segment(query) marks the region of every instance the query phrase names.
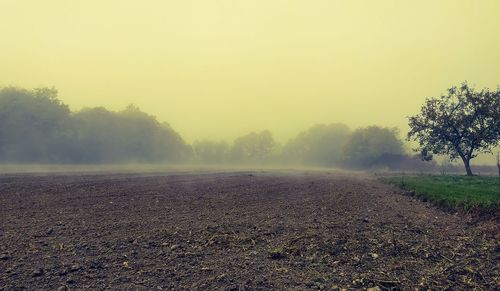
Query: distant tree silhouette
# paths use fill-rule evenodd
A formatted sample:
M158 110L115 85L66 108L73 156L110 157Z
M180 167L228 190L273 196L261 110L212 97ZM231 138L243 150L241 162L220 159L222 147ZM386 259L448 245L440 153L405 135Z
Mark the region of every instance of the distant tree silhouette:
M23 163L88 163L155 162L174 162L185 161L191 153L191 148L182 139L168 124L158 122L155 117L144 113L134 106L129 106L123 111L113 112L101 107L89 109L84 109L75 113L70 112L69 108L57 98L57 91L52 88L43 88L28 90L14 87L0 88L0 162Z
M336 124L319 124L312 127L307 130L300 133L294 138L288 141L284 147L282 155L284 159L293 162L301 163L309 165L328 166L338 166L342 162L343 156L344 145L348 140L351 133L348 127L343 124L338 123Z
M376 126L368 126L370 127L356 129L352 134L344 147L344 164L352 167L361 168L384 164L384 160L386 162L394 163L395 158L405 155L402 141L398 137L398 132L397 128L387 128Z
M225 163L229 161L229 157L230 147L225 141L215 142L207 140L202 140L200 141L195 141L192 146L193 148L194 160L197 162L213 164L218 163Z
M68 107L57 99L57 91L52 88L44 88L29 90L13 87L7 87L0 90L0 160L6 162L63 162L67 160L67 156L60 155L66 151L71 138L71 122L70 111Z
M453 160L460 158L463 162L467 175L473 175L469 162L480 152L491 152L492 148L499 144L500 138L500 90L492 91L485 89L477 91L465 82L460 86L455 86L449 89L447 94L437 98L428 98L422 107L420 114L409 117L409 125L411 129L408 134L408 139L417 141L424 158L430 159L431 154L447 155Z
M243 136L236 138L233 145L231 149L231 156L233 161L238 162L263 162L270 157L276 144L271 134L267 129L258 133L252 132Z
M190 153L190 148L174 130L167 124L158 122L155 117L141 111L133 105L129 105L125 110L117 112L109 111L101 107L84 109L74 114L76 138L76 144L79 154L75 158L85 162L175 162L186 160Z

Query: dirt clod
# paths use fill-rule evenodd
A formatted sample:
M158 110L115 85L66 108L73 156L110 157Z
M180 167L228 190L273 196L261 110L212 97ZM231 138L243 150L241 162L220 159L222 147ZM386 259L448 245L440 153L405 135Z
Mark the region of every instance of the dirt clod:
M32 272L32 277L39 277L43 275L44 274L44 270L40 268L36 269Z
M5 261L11 259L11 256L7 254L0 254L0 260L4 260Z
M69 269L70 272L75 272L81 269L81 266L77 264L73 264L75 265L71 265L71 267Z

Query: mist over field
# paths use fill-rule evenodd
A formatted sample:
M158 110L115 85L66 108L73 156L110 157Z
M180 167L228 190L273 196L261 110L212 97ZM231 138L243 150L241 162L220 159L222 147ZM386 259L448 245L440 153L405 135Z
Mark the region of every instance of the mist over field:
M22 1L6 0L0 2L0 32L3 36L0 52L0 87L34 88L55 87L60 93L58 97L66 106L54 107L54 121L66 118L63 131L41 133L54 124L40 124L30 129L24 145L19 144L24 129L12 129L3 139L2 160L16 162L105 163L121 161L148 162L177 162L189 160L207 163L250 160L282 161L330 165L347 164L366 165L351 153L340 153L349 139L333 129L343 122L351 134L371 126L399 129L397 139L403 139L409 130L407 117L416 113L426 98L442 94L451 86L467 80L479 88L494 88L499 84L500 66L497 12L500 8L498 1L381 1L284 1L218 1L217 5L204 1L150 1L147 6L131 1ZM252 139L269 139L266 129L270 132L274 142L272 159L263 158L263 153L248 153L253 149L240 150ZM329 149L321 148L322 138L338 134ZM478 164L494 164L494 155L488 155L473 161ZM401 150L387 144L391 154L400 154ZM411 146L404 144L404 152L412 155ZM331 151L331 157L321 158L326 151ZM315 154L300 146L314 148Z
M168 124L158 122L156 118L131 105L120 111L114 112L101 107L83 109L77 112L71 112L68 107L58 99L56 89L43 88L28 90L10 87L0 90L0 161L7 163L64 163L68 164L117 163L185 163L189 162L203 164L286 164L309 165L329 167L339 166L366 167L396 163L403 159L412 159L405 155L405 149L396 129L378 127L374 126L352 130L344 124L316 125L298 135L284 144L277 143L270 131L252 132L240 136L230 143L226 141L199 140L190 145Z
M420 156L412 152L409 145L402 140L398 129L378 126L371 126L353 129L342 123L324 124L314 125L284 143L277 142L269 130L245 133L232 141L201 139L188 144L180 134L167 123L160 123L157 118L142 111L132 104L120 111L110 111L103 107L87 108L74 112L58 98L56 88L41 88L30 90L14 87L0 88L0 163L7 164L139 164L175 165L182 164L218 166L278 166L299 167L303 166L357 169L376 169L422 171L434 171L438 170L436 162L423 162Z
M414 3L356 1L348 2L322 1L312 4L307 1L220 1L217 6L201 1L153 1L147 5L140 5L132 1L106 2L92 0L76 3L59 0L45 2L29 1L30 5L17 1L7 0L0 3L1 31L5 45L0 46L0 85L2 89L0 160L4 163L117 163L127 162L150 163L292 163L325 166L370 167L375 165L416 164L410 144L403 142L408 129L407 117L416 113L426 97L441 95L451 85L468 80L479 88L498 86L500 67L499 22L494 20L499 7L498 1L421 1ZM473 161L477 164L495 164L494 155L483 155ZM58 97L52 89L31 90L53 86L61 92ZM466 40L468 45L454 45L458 40Z
M239 137L252 132L270 131L275 141L282 145L313 126L345 123L352 131L374 125L400 129L399 137L404 137L408 129L407 117L416 113L426 98L444 93L451 86L467 80L479 88L494 88L499 84L500 66L497 12L500 4L494 0L470 1L324 1L218 1L216 5L206 1L150 1L145 5L132 1L25 1L5 0L0 2L0 32L3 36L0 52L0 87L12 86L29 89L54 86L60 93L59 97L81 120L89 120L94 112L83 112L85 108L103 107L112 112L122 112L129 104L133 104L162 123L166 122L190 145L203 140L233 142ZM83 153L82 160L88 160L91 153Z

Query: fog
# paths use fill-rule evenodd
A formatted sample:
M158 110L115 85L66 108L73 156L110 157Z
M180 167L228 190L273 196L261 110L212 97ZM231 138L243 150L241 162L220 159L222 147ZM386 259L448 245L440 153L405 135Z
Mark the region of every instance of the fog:
M150 1L146 4L135 1L4 0L0 4L0 31L4 45L0 45L0 86L3 90L0 158L2 163L112 164L116 163L287 164L359 168L419 163L404 138L408 128L406 117L416 114L427 97L438 96L451 86L467 80L478 88L495 88L500 82L500 22L496 20L500 3L494 0L474 1L323 1L244 1L222 0L215 4L205 1ZM482 155L474 163L495 164L494 155ZM59 92L58 96L52 89L32 90L54 86ZM386 137L387 144L376 139L380 136Z
M456 0L426 1L306 1L224 0L216 2L195 0L177 1L129 1L3 0L0 4L0 32L2 36L0 48L0 87L12 85L27 88L56 86L62 99L74 112L86 107L102 106L112 111L120 111L132 104L157 117L159 122L168 122L189 143L202 139L232 141L245 133L269 130L277 142L286 143L290 138L316 124L346 123L351 129L373 125L400 128L402 134L408 130L406 117L416 113L426 97L437 96L453 85L466 80L480 87L494 88L499 84L500 68L500 23L497 19L500 2L495 0L469 1Z
M213 168L258 167L316 167L358 169L371 169L435 171L437 166L436 162L423 162L400 137L399 129L376 126L351 128L342 123L314 125L284 143L277 142L269 130L244 133L232 141L201 139L188 144L179 132L166 123L160 123L155 116L149 115L131 104L121 111L111 111L103 107L87 108L73 112L59 99L57 90L53 88L39 88L30 90L13 87L0 88L0 163L5 164L4 169L14 171L29 171L69 169L63 166L50 167L40 166L21 168L12 164L88 165L83 167L75 167L70 171L122 170L139 169L153 171L168 165L197 165L203 167L209 166Z

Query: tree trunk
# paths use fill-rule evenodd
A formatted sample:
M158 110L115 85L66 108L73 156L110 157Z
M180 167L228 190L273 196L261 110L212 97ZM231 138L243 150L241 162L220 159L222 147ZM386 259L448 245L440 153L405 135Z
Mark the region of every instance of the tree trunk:
M500 153L497 153L497 163L499 178L500 176Z
M473 176L473 175L470 165L470 159L464 158L463 157L463 161L467 175L468 176Z

